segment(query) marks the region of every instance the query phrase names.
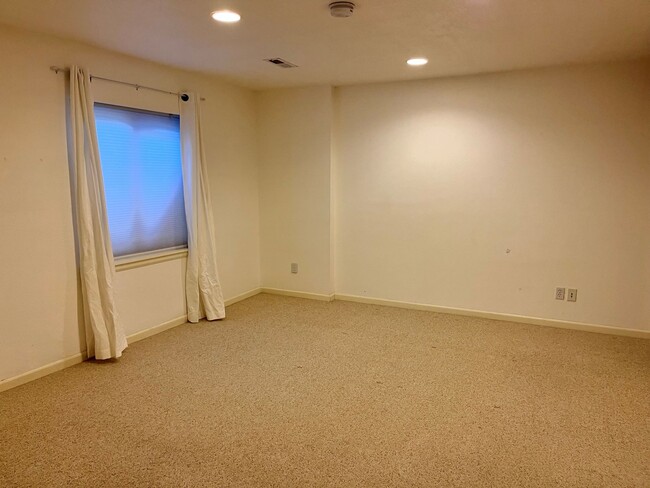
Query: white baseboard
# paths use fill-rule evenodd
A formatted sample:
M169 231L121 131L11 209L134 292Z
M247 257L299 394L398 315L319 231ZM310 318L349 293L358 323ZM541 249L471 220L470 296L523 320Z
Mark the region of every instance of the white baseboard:
M87 359L86 351L84 351L68 357L48 364L22 374L9 378L0 381L0 392L5 391L43 377L66 368L80 363ZM164 323L135 333L127 336L127 342L131 344L147 338L188 322L185 315ZM225 305L228 306L258 294L261 293L261 288L256 288L225 301Z
M159 325L146 329L127 336L127 342L130 344L134 343L152 336L183 324L187 323L187 317L188 316L184 315L172 320L171 320Z
M294 297L310 299L329 302L334 300L335 296L334 294L321 294L288 290L279 289L273 288L264 288L264 287L260 289L262 293Z
M343 294L337 294L327 295L271 288L261 288L261 292L271 294L327 301L337 300L354 302L433 312L474 317L534 325L575 330L621 336L650 339L650 331L568 321L510 314L449 307L392 300Z
M225 300L225 306L229 306L246 299L256 295L262 292L262 288L257 287L249 291L229 299Z
M261 293L265 293L324 301L338 300L442 313L543 326L622 336L650 339L650 331L558 320L501 313L472 310L367 297L341 294L332 294L328 295L271 288L256 288L225 301L226 307ZM85 351L10 378L0 380L0 393L82 362L87 359ZM131 344L188 322L186 316L182 316L175 319L127 336L127 340Z
M11 389L43 377L80 363L87 359L86 351L81 352L60 360L48 364L22 374L0 381L0 392ZM127 336L127 342L131 344L183 324L187 322L187 316L182 316L159 325L138 332Z
M22 374L9 378L0 381L0 392L2 392L27 383L74 365L78 364L87 359L85 352L82 352L40 367Z
M187 323L187 315L182 316L164 323L136 333L126 337L129 344L139 341L183 324ZM224 301L226 307L261 293L261 288L256 288L244 293Z
M510 314L456 308L391 300L358 296L341 294L335 294L335 299L338 300L386 306L408 309L428 311L496 320L543 326L622 336L650 339L650 331L639 330L592 324Z

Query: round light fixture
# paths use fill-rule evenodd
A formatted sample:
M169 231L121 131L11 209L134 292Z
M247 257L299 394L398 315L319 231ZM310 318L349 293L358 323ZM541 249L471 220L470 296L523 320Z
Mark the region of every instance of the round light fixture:
M423 66L427 64L428 60L425 58L412 58L407 60L407 64L411 66Z
M240 21L241 17L238 13L228 10L220 10L212 13L211 15L213 19L219 22L226 23L235 23Z

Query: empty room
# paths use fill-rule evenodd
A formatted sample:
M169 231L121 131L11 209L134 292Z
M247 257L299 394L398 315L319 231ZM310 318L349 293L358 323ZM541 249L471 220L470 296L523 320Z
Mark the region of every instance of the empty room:
M650 1L642 0L3 0L0 4L0 229L0 487L650 487Z

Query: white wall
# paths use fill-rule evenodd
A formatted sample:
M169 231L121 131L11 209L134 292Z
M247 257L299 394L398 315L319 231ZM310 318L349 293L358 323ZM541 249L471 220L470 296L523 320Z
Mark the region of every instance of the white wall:
M118 270L114 284L116 305L124 324L126 333L130 335L149 328L158 326L182 317L186 317L185 281L186 259L182 258L126 270Z
M347 87L336 89L337 145L336 191L337 195L336 293L650 330L650 97L650 65L646 62L631 62L424 81ZM579 288L577 304L553 300L555 286Z
M335 293L475 310L650 330L650 112L648 101L650 65L647 60L422 81L340 87L331 92L323 88L268 90L259 97L262 286L305 292L330 293L325 276L333 280ZM579 288L577 303L554 300L555 286ZM289 262L300 261L302 275L291 276Z
M261 286L322 294L339 293L650 330L650 114L648 96L648 61L542 70L471 77L337 88L322 87L266 91L258 95L218 80L46 36L0 27L3 99L0 112L0 227L4 232L0 247L0 381L81 352L82 344L65 129L65 77L49 72L49 65L83 64L94 74L175 90L196 90L208 99L202 105L214 207L220 273L226 299ZM117 302L129 335L184 315L182 259L117 273ZM98 100L157 110L173 110L173 98L97 82ZM577 304L552 300L555 285L579 288ZM299 274L289 273L290 262L299 262Z
M330 207L332 92L330 87L269 90L258 94L258 143L259 155L262 283L264 287L329 295L333 292L330 235L331 216ZM299 263L299 272L293 275L289 269L292 262Z
M194 90L206 98L202 108L211 189L213 198L219 269L225 297L230 298L260 286L258 188L255 123L255 96L253 92L207 77L166 67L72 42L0 26L0 63L3 67L0 83L0 91L4 94L0 112L0 225L4 237L0 243L2 270L0 277L0 381L81 352L83 342L81 333L66 141L65 110L65 77L48 70L50 65L68 66L74 64L85 66L94 74L172 90ZM118 308L129 334L184 316L183 276L184 261L176 260L147 267L118 272L116 282ZM173 111L176 101L171 97L94 81L98 100L144 108Z

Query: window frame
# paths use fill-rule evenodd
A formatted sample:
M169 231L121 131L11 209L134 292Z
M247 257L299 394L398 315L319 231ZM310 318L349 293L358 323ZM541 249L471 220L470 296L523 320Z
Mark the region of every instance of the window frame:
M151 265L168 261L187 258L188 254L188 247L182 248L173 248L165 250L153 251L129 255L114 258L115 268L117 272Z
M187 258L188 254L188 242L184 246L180 246L125 255L117 257L113 254L113 258L116 272L142 267L173 260ZM93 104L93 109L98 106L123 110L163 117L176 118L180 119L180 114L163 111L158 111L111 103L96 101Z

